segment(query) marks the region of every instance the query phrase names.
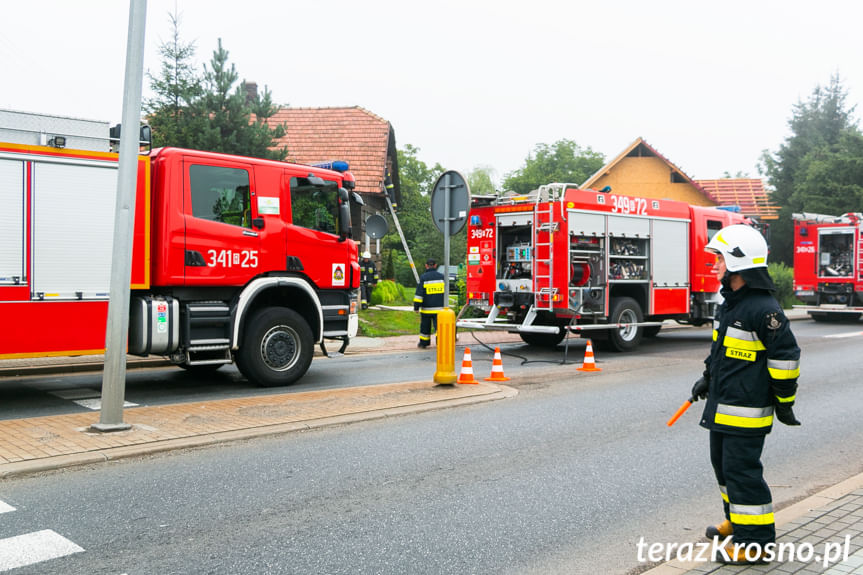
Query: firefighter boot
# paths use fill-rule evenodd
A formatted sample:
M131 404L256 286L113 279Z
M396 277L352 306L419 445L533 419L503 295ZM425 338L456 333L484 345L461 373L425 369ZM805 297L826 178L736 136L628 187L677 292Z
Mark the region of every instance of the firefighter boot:
M733 524L727 519L717 525L708 526L705 534L707 538L712 539L716 537L723 538L733 534Z

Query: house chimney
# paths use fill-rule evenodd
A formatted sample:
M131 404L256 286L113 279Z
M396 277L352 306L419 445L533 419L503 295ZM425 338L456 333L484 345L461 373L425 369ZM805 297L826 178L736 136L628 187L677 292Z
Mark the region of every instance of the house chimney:
M244 82L244 86L246 91L246 99L247 103L249 103L257 100L258 96L257 89L257 82Z

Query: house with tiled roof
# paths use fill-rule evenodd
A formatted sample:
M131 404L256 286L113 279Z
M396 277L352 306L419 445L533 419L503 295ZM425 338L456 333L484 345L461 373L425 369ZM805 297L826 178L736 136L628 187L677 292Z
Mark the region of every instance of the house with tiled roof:
M276 141L274 148L287 148L287 161L306 164L339 160L347 161L356 182L355 191L362 195L365 206L352 208L352 219L354 223L354 240L365 241L365 219L372 214L388 212L383 188L388 161L391 166L391 178L393 186L393 201L398 204L400 193L396 145L393 127L388 121L361 107L349 107L295 108L286 107L280 110L269 119L269 123L286 125L286 136Z
M644 140L640 136L616 157L591 176L581 187L587 189L601 189L607 186L616 194L659 199L671 199L701 206L714 206L719 205L700 185Z
M778 220L779 206L771 204L771 199L761 179L737 178L725 178L727 179L697 180L697 184L703 189L720 205L735 205L740 207L743 214L750 217L756 217L761 220Z

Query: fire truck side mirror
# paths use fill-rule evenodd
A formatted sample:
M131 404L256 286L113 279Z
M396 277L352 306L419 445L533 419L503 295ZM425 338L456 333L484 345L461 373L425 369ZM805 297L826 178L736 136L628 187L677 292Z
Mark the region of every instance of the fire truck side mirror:
M359 193L355 192L351 192L351 198L353 202L354 203L361 206L365 205L364 201Z
M352 232L351 225L350 202L350 196L348 191L344 188L340 187L338 191L339 199L339 235L340 241L343 241L350 237Z

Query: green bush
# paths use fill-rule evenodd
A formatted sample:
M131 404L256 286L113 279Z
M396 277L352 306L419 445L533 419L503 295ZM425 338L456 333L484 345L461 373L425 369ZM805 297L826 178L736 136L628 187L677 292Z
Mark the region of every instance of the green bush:
M768 263L768 272L777 288L777 291L775 295L777 300L784 309L790 309L793 305L801 303L794 295L793 286L793 269L780 262Z
M390 280L381 280L374 288L370 297L370 305L392 304L403 300L403 288L395 282Z

